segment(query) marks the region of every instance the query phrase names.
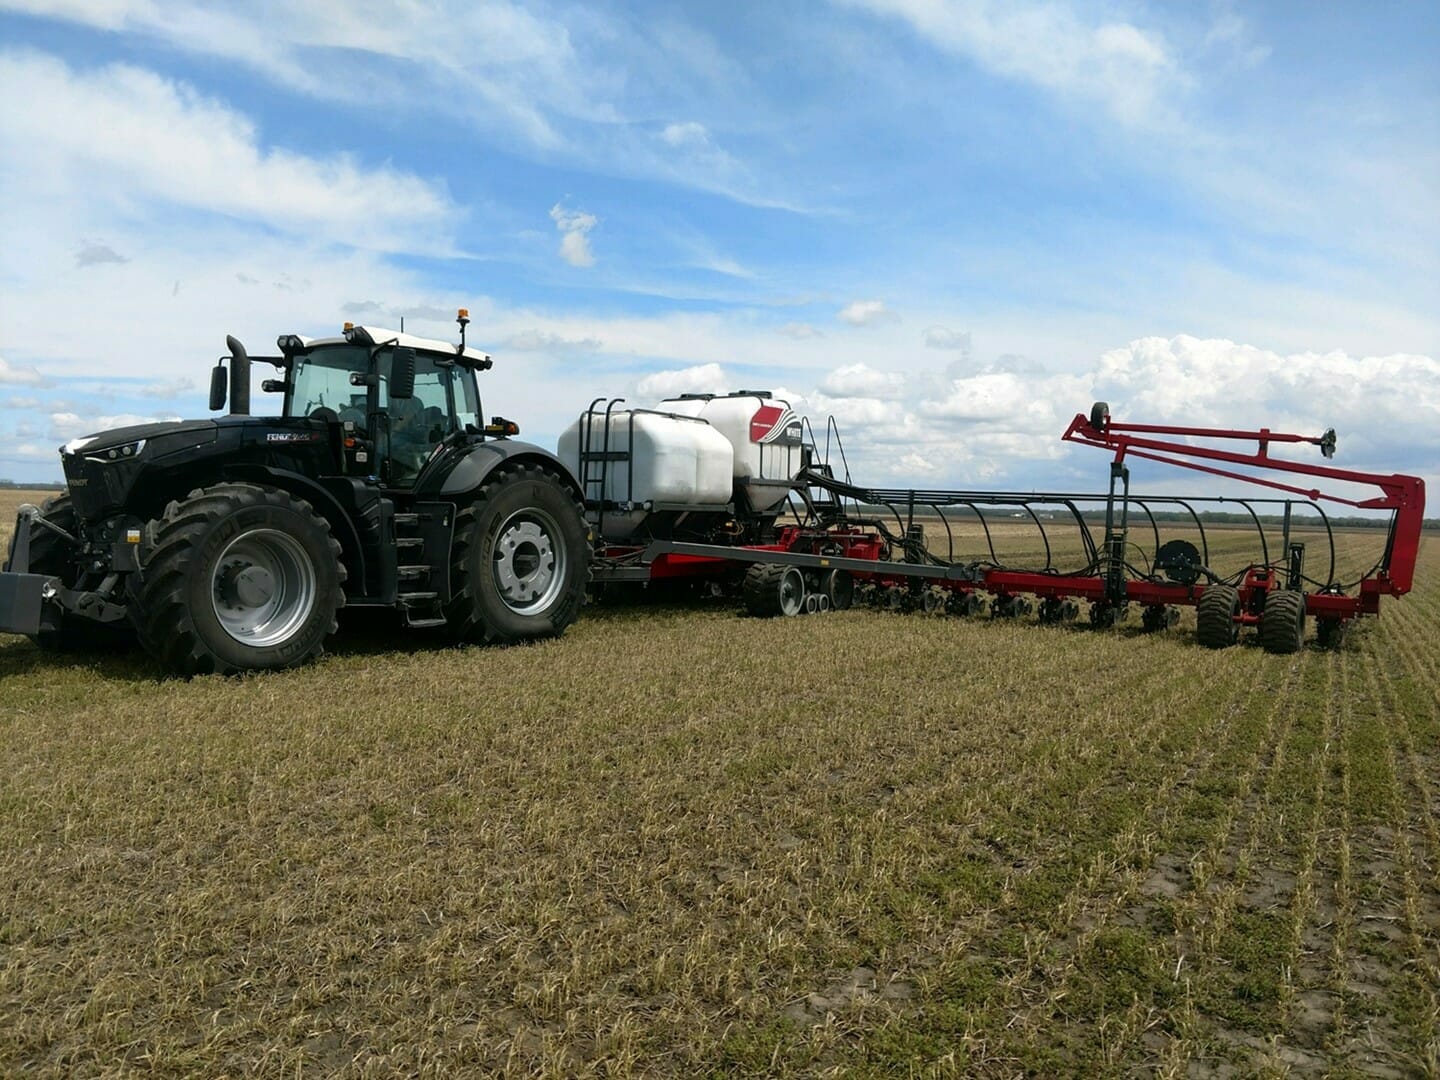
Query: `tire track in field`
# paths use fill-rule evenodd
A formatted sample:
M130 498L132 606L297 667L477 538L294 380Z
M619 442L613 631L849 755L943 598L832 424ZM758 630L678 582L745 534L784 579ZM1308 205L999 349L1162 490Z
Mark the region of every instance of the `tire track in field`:
M1376 673L1375 641L1367 641L1364 652L1338 654L1341 677L1340 707L1345 721L1341 784L1345 807L1345 831L1341 838L1341 877L1336 890L1342 901L1337 912L1332 984L1338 1001L1326 1042L1331 1061L1378 1076L1412 1076L1416 1061L1405 1045L1415 1046L1414 1027L1397 1008L1396 981L1406 967L1404 960L1412 935L1406 926L1405 899L1414 883L1407 883L1401 863L1409 851L1401 851L1395 816L1400 805L1390 706Z
M1303 671L1301 663L1291 663L1272 705L1267 737L1242 779L1239 790L1218 819L1208 844L1192 861L1194 872L1192 888L1177 899L1176 930L1171 941L1177 982L1188 960L1192 974L1185 978L1183 996L1176 1024L1179 1034L1163 1048L1159 1071L1163 1076L1201 1075L1230 1068L1222 1057L1255 1049L1245 1032L1219 1025L1228 1018L1221 1014L1237 990L1226 948L1240 933L1235 925L1262 841L1279 835L1274 796L1289 763L1288 747L1296 722L1295 692ZM1270 900L1293 903L1293 881L1278 886Z
M1435 1065L1440 1058L1440 1006L1437 1002L1437 990L1440 986L1440 965L1436 962L1437 948L1426 923L1440 923L1440 896L1426 896L1420 883L1411 825L1413 811L1407 790L1421 795L1422 826L1429 807L1423 802L1424 791L1402 777L1399 758L1409 743L1408 723L1380 655L1374 651L1366 654L1363 672L1368 689L1383 706L1380 715L1388 718L1383 749L1388 782L1384 786L1391 855L1402 890L1400 921L1405 925L1404 939L1410 953L1407 964L1398 965L1388 981L1394 1019L1409 1030L1405 1067ZM1385 934L1392 945L1397 943L1394 934Z
M1023 887L1028 877L1048 871L1045 863L1032 863L1009 883L996 906L950 924L909 945L896 965L904 977L938 989L957 968L980 959L1009 969L973 1004L986 1010L1000 1007L995 997L1008 998L1022 990L1035 965L1025 963L1049 937L1030 934L1011 952L994 937L1024 911ZM1220 732L1230 734L1246 700L1252 699L1255 674L1250 683L1227 681L1228 700L1210 714L1219 724L1219 731L1197 721L1181 759L1162 783L1150 787L1143 811L1132 815L1078 871L1078 879L1055 909L1073 912L1082 907L1084 898L1108 886L1112 876L1147 838L1141 826L1177 785L1191 784L1206 762L1226 743ZM1149 711L1153 719L1137 729L1131 724L1130 732L1135 748L1131 760L1159 761L1156 746L1170 728L1175 707L1191 696L1192 671L1169 667L1147 677L1135 691L1136 700L1154 700L1162 691L1166 695ZM1098 795L1114 787L1114 772L1101 770L1064 802L1062 813L1078 821L1089 820L1107 801ZM984 1057L984 1045L973 1045L970 1052ZM830 1002L834 985L818 996ZM822 1016L811 1013L806 1019L817 1024ZM986 1025L999 1033L1003 1023ZM1219 655L1212 666L1219 667Z
M1022 999L1045 995L1032 1006L1012 1015L1011 1026L1023 1033L1043 1030L1052 1032L1071 1019L1063 1013L1076 958L1088 955L1103 936L1120 922L1129 927L1146 925L1148 904L1132 903L1144 884L1178 871L1178 863L1156 870L1156 860L1163 857L1187 803L1177 793L1192 786L1230 744L1237 716L1254 695L1261 669L1252 666L1250 683L1233 684L1227 703L1220 710L1220 728L1202 735L1181 768L1169 775L1131 816L1113 850L1097 855L1081 878L1055 910L1049 926L1027 938L1027 955L1043 958L1043 964L1033 964L1010 989ZM1115 1055L1146 1030L1149 1010L1139 1006L1130 1008L1118 1022L1107 1023L1101 1055L1113 1066Z
M1409 772L1410 783L1415 792L1419 815L1429 856L1418 861L1430 868L1429 885L1440 896L1440 827L1437 823L1435 808L1440 801L1430 781L1425 756L1417 746L1411 727L1389 681L1381 680L1399 723L1399 737ZM1385 640L1408 669L1421 675L1421 706L1433 732L1440 732L1440 663L1430 663L1431 651L1421 649L1418 643L1425 638L1419 624L1395 626ZM1429 640L1433 642L1438 639L1432 634Z

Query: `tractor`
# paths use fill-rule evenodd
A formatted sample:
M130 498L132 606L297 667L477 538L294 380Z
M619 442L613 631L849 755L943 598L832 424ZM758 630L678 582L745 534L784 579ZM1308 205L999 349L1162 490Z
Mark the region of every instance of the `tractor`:
M263 380L263 391L284 395L280 416L250 416L251 357L234 337L211 375L210 408L226 408L228 362L229 415L116 429L73 440L60 449L67 490L41 507L22 506L0 585L0 631L27 634L46 650L91 647L132 635L168 669L183 675L278 669L301 663L321 653L342 606L394 609L408 628L442 628L455 642L508 643L560 635L579 614L588 581L591 548L580 489L569 470L551 452L515 439L519 426L499 416L483 423L477 373L492 366L491 357L464 344L468 313L459 311L459 345L347 322L341 336L316 339L284 334L276 341L279 355L252 358L273 365L281 377Z

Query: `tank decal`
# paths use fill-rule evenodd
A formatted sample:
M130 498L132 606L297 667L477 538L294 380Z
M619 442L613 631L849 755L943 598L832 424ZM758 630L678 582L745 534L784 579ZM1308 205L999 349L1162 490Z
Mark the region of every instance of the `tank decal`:
M790 408L772 405L762 405L753 416L750 423L750 438L752 442L768 444L777 443L784 445L799 445L801 441L801 426L799 420Z

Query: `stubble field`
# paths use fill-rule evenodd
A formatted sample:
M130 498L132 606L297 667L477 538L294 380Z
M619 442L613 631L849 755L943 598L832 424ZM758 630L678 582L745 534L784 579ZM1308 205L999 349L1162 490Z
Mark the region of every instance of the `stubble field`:
M0 638L0 1074L305 1074L794 1075L1440 1075L1440 548L1427 539L1416 592L1352 635L1344 650L1271 657L1252 645L1212 653L1195 646L1190 627L1145 637L1133 623L1112 631L860 611L771 622L738 617L730 605L589 607L563 639L526 648L454 650L371 621L346 633L317 665L272 676L167 680L141 654L56 659L18 638ZM1365 569L1375 537L1344 535L1345 558ZM19 500L0 495L0 543Z

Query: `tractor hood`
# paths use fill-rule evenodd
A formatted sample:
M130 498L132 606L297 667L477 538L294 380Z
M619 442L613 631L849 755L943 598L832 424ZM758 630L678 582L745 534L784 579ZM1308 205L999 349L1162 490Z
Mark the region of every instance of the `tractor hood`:
M202 433L209 433L212 437L218 421L212 419L165 421L110 429L71 440L60 449L63 455L101 456L112 449L121 449L164 436L189 434L203 437Z

